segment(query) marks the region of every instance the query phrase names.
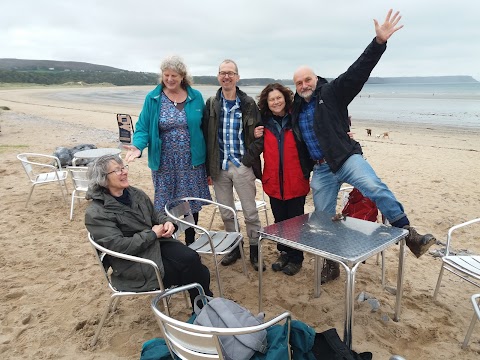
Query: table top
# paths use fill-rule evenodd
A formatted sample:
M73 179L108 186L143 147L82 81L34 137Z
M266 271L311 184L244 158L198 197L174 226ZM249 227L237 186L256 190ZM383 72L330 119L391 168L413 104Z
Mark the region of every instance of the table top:
M95 149L89 149L81 151L74 153L74 158L81 158L86 159L93 158L97 158L104 155L114 155L118 154L122 151L121 150L117 148L99 148Z
M339 221L332 221L332 217L324 212L317 211L295 217L266 227L259 231L260 236L270 239L288 246L333 260L339 261L351 266L365 260L375 254L380 252L403 238L408 234L407 230L372 222L349 217Z

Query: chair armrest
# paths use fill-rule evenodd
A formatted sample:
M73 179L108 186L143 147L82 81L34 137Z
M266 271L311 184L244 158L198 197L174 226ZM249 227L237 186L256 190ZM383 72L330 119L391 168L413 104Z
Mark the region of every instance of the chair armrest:
M139 257L132 255L125 254L113 251L106 248L102 246L95 242L90 233L88 233L88 238L93 247L98 251L113 257L119 258L125 260L139 263L148 265L153 267L156 274L159 285L161 290L164 290L162 278L157 264L152 260Z

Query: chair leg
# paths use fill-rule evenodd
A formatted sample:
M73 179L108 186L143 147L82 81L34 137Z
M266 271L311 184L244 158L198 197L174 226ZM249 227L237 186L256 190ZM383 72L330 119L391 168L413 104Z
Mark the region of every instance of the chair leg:
M28 204L34 189L35 185L36 184L32 184L29 195L28 196L26 203L25 208L27 208Z
M437 282L437 284L434 292L433 299L434 300L438 299L437 298L438 293L440 286L443 275L444 269L443 265L443 261L442 260L442 264L441 268Z
M117 300L120 298L116 298L113 296L111 296L108 302L105 310L100 321L93 339L92 340L90 344L92 347L95 346L99 336L104 323L110 311L113 300ZM116 305L117 301L115 301Z
M67 201L64 190L62 186L62 182L64 187L65 185L65 190L66 190L68 194L68 189L66 184L65 181L58 180L58 182L60 189L61 190L64 201L67 202Z
M73 190L71 200L70 218L71 221L73 218L74 203L75 199L75 191L77 190Z
M463 343L462 345L462 349L464 349L467 347L476 322L477 320L477 315L474 310L473 318L472 319L468 330Z

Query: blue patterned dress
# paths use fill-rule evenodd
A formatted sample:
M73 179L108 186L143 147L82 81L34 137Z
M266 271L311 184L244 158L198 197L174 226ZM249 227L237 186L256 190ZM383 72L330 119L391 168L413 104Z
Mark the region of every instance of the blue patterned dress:
M205 164L200 165L194 168L192 166L190 147L190 136L188 130L186 115L184 110L179 111L162 91L161 98L161 109L158 122L160 137L162 143L161 152L161 164L158 171L152 171L152 177L155 191L154 200L154 205L157 211L164 211L164 207L167 201L180 197L197 197L212 200L208 186ZM202 205L198 202L191 202L191 208L193 213L199 212Z

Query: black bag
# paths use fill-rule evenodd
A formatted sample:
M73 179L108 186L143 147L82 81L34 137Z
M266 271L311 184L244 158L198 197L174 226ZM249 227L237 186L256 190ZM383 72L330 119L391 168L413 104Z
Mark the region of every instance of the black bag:
M364 352L359 354L349 348L340 338L335 328L333 328L320 333L316 333L315 339L312 351L317 360L372 360L372 352Z

